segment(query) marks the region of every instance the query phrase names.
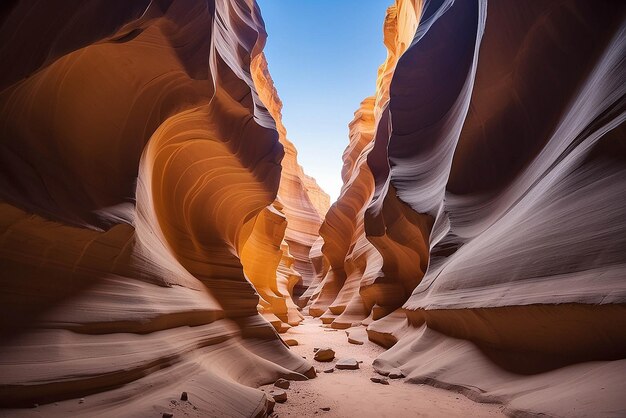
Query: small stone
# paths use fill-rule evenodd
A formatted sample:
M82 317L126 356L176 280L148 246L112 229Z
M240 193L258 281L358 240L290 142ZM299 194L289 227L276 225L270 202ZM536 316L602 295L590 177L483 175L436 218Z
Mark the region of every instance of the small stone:
M320 408L322 411L330 411L331 408L329 407L324 407Z
M354 370L359 369L359 364L356 359L351 358L347 358L349 359L343 359L338 361L335 365L336 368L339 369Z
M38 408L39 404L35 403L33 405L32 403L32 408Z
M180 400L184 401L188 401L188 393L184 391L181 393Z
M162 414L162 418L173 418L173 413L170 413L166 412Z
M314 354L316 352L321 348L318 347L314 347L313 350Z
M377 383L385 385L389 385L388 379L387 379L383 377L371 377L370 380L375 383Z
M330 328L328 329L323 330L326 332L336 332L339 330Z
M324 373L332 373L334 372L334 368L335 367L324 370Z
M330 348L321 348L315 352L314 359L317 361L323 362L327 362L332 361L335 357L335 351Z
M273 389L269 391L269 395L273 398L275 402L282 403L283 403L287 401L287 394L284 390L280 389Z
M275 386L282 389L289 389L290 385L290 383L288 380L281 378L280 378L274 383L274 387Z
M80 398L78 403L81 404L85 402L85 398Z
M404 377L404 375L400 369L394 368L389 372L388 377L391 379L398 379Z
M285 343L289 346L297 346L299 344L297 340L293 339L284 339Z
M363 345L364 343L364 342L359 340L348 337L348 342L352 344L359 345Z

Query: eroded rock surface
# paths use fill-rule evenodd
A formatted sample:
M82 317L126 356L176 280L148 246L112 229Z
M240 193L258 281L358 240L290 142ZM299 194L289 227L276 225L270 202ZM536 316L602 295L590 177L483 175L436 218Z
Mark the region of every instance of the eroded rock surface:
M308 250L294 247L313 244L312 231L321 220L325 194L302 172L276 118L276 96L261 52L266 36L259 10L254 1L90 1L61 4L25 0L5 6L0 24L0 61L7 64L0 69L0 271L0 334L0 407L39 405L44 414L59 400L58 412L67 416L146 416L168 412L170 396L184 386L199 414L210 416L257 416L268 412L269 404L263 393L252 387L284 377L302 379L315 373L305 360L292 354L257 311L259 307L277 318L277 329L297 324L301 318L289 294L300 279L298 262L308 269ZM89 394L86 403L62 402Z
M621 376L626 372L626 282L622 279L626 268L626 161L625 124L626 67L622 64L626 43L625 4L614 2L418 1L398 0L389 9L383 26L388 57L380 69L376 94L363 101L350 127L350 143L344 154L343 188L339 200L332 206L321 228L323 262L317 262L318 279L306 294L310 296L309 312L336 329L365 323L370 339L391 348L374 363L382 374L400 366L411 383L428 383L461 391L475 400L504 403L510 414L543 413L556 416L591 415L612 416L626 413ZM320 257L315 246L311 257Z

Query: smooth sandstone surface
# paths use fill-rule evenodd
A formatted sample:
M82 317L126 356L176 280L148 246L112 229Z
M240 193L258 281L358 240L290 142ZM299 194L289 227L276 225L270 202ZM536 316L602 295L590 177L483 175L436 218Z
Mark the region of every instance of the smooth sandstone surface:
M0 166L0 333L0 408L40 406L35 409L4 409L1 415L146 416L192 412L206 416L263 416L271 406L262 392L253 388L278 378L301 379L315 374L308 362L290 351L259 312L277 319L276 329L302 320L290 295L310 263L306 246L314 242L328 196L298 167L294 149L287 148L276 107L277 98L261 51L266 37L258 6L252 1L92 1L57 4L32 0L8 5L0 22L0 61L7 64L0 69ZM177 404L182 389L189 394L190 404Z
M60 4L39 0L11 2L0 12L0 350L0 417L60 416L268 416L275 404L257 387L288 378L290 399L276 408L301 415L320 411L331 416L362 415L388 404L393 415L460 416L625 416L626 380L626 140L626 6L619 1L395 0L382 23L387 57L379 68L375 94L362 101L349 127L340 198L329 209L329 197L303 170L281 119L281 104L262 51L266 36L260 11L254 0L93 0ZM318 380L308 360L314 343L333 346L339 357L365 359L355 370L326 370ZM369 381L373 371L389 377L385 386ZM334 350L314 353L313 358L335 361ZM276 388L277 402L285 402L286 392ZM319 319L305 318L298 308Z
M338 201L331 207L320 230L323 262L316 261L318 277L306 294L310 296L309 313L336 329L366 324L369 339L390 348L373 363L383 375L398 369L413 383L429 384L457 391L477 401L502 403L509 415L616 416L626 415L625 387L626 330L626 190L625 95L626 7L618 2L415 1L398 0L388 9L383 28L388 57L379 70L376 94L362 102L350 127L350 142L344 154L343 189ZM321 257L315 246L310 257Z

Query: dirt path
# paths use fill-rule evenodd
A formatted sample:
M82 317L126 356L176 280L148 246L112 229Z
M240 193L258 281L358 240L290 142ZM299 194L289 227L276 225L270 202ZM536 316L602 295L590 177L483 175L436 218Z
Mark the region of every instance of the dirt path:
M302 382L291 382L287 403L276 404L275 411L279 417L353 417L357 418L378 417L401 418L410 417L503 417L500 406L475 403L459 394L423 385L405 384L403 379L389 380L390 385L383 385L371 382L369 377L378 376L374 371L371 363L384 349L366 340L362 346L348 343L345 331L325 328L318 319L307 317L302 324L289 330L283 337L296 339L300 344L291 348L297 353L305 357L320 371L331 368L338 359L353 358L363 361L359 370L336 370L332 373L319 373L317 378ZM336 353L336 359L329 363L323 363L313 360L313 347L331 347ZM261 388L267 392L273 385L266 385ZM327 412L320 408L331 408Z

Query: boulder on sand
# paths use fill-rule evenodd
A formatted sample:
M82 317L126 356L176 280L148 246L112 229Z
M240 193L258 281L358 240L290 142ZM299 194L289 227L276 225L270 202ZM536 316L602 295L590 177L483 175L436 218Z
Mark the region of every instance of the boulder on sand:
M320 348L320 349L316 351L314 356L314 360L322 362L327 362L332 361L335 357L335 351L330 348Z
M359 364L356 359L350 358L346 359L343 359L338 361L335 365L336 369L341 369L354 370L359 369Z

